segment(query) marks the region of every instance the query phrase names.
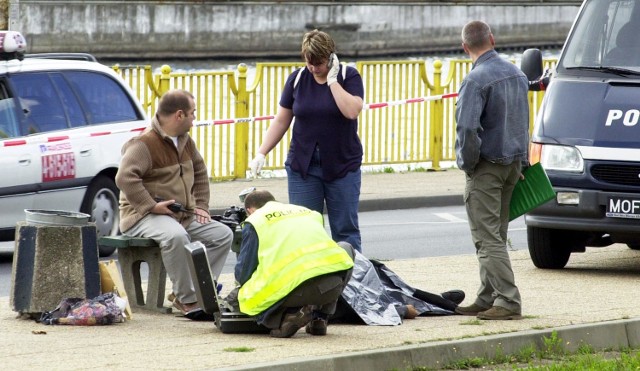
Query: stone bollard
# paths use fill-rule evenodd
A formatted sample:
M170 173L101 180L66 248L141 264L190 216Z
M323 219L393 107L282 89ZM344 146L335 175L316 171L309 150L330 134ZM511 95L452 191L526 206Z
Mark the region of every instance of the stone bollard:
M29 220L29 213L26 222L17 222L10 299L12 309L24 316L39 318L42 312L54 310L64 298L93 298L100 295L100 278L96 227L93 223L88 223L88 215L76 213L87 217L79 221L74 217L66 218L71 213L54 211L37 211L43 215L38 215L35 222ZM56 213L55 217L49 218L46 213Z

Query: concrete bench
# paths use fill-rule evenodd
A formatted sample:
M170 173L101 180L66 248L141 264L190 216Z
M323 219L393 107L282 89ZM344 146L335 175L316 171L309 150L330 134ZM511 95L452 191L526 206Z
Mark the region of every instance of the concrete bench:
M164 306L165 297L164 299L167 274L161 255L160 249L153 239L146 238L132 237L122 235L118 236L101 237L99 240L99 245L105 247L115 247L118 252L118 258L122 272L122 276L125 289L131 307L156 311L163 313L172 313L172 308ZM146 262L148 266L148 275L146 299L142 290L140 268L142 262Z

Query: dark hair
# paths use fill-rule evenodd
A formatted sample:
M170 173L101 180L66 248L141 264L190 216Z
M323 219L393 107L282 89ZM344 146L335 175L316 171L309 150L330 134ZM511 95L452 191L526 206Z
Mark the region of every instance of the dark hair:
M305 33L302 43L301 52L302 59L308 62L312 65L318 65L328 60L331 54L336 52L335 44L332 38L327 33L315 29L315 30Z
M255 190L247 195L245 199L245 209L252 208L258 209L264 206L267 202L271 201L275 201L274 196L269 192L265 190Z
M180 110L187 112L191 109L191 100L195 98L191 93L185 90L178 89L174 89L167 92L161 97L159 102L157 111L160 116L165 116L173 114Z

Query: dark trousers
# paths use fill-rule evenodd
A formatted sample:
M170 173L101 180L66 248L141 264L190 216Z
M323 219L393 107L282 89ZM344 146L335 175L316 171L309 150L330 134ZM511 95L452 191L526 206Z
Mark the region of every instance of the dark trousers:
M336 311L337 302L347 284L351 278L352 268L344 271L336 272L312 278L304 282L279 302L267 310L261 318L261 324L271 329L276 329L280 327L284 314L291 308L299 308L309 305L314 305L314 311L319 313L327 318ZM338 244L345 249L353 259L354 254L353 249L350 244L342 242Z

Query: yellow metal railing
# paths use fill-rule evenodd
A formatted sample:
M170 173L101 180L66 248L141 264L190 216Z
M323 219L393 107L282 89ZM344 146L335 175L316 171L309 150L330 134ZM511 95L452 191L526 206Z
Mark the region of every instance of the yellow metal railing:
M412 104L365 110L359 116L359 128L358 133L362 141L364 153L363 162L368 165L374 165L396 163L412 163L426 161L429 156L429 142L423 139L428 138L428 104ZM356 68L360 71L365 89L364 100L369 103L391 102L416 97L423 97L429 95L429 90L421 79L421 71L424 67L424 63L417 61L400 61L392 63L387 61L368 61L356 63Z
M282 88L292 72L305 65L301 63L258 63L252 72L245 64L240 64L236 71L224 71L172 72L169 66L162 66L159 74L153 74L150 66L117 66L113 67L131 87L142 103L144 109L150 117L154 114L158 98L169 89L178 88L190 91L196 98L198 121L207 121L272 116L276 113ZM430 163L430 169L439 170L441 161L455 161L455 98L449 99L436 99L421 103L399 104L381 108L363 110L359 118L359 133L364 149L363 165L378 165ZM363 78L366 103L394 102L414 98L432 97L457 92L463 79L471 69L471 60L450 60L447 66L437 60L430 67L423 61L361 61L354 64ZM192 135L209 168L210 177L217 180L245 177L249 160L255 155L272 120L239 120L235 124L199 126L192 130ZM289 147L291 129L267 157L265 170L283 169ZM532 128L545 92L531 92L529 96ZM553 68L556 60L544 60L544 68ZM256 73L249 82L249 72Z

